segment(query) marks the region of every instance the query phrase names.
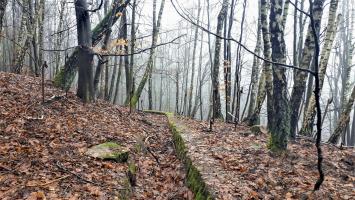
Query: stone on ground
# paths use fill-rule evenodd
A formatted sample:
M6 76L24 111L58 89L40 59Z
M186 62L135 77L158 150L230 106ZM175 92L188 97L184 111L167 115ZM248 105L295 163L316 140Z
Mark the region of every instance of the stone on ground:
M117 162L126 162L128 158L128 150L124 148L118 144L114 142L108 142L93 146L87 150L86 155L96 158L104 160L113 160Z

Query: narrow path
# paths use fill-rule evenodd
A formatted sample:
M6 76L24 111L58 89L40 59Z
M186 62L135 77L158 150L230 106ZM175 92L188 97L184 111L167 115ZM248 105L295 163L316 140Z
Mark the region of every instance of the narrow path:
M314 183L317 178L317 172L316 163L317 157L314 145L310 141L301 140L289 144L288 150L284 155L278 156L272 155L267 148L268 135L265 133L252 133L249 127L239 126L234 131L234 126L223 123L215 123L213 132L207 132L208 125L207 122L201 122L185 118L169 116L169 121L172 127L177 131L183 141L186 158L191 161L191 165L196 168L201 176L201 182L205 185L206 193L213 199L233 200L236 199L351 199L355 197L354 189L355 169L355 155L353 149L347 150L340 150L332 146L324 145L324 148L326 180L320 191L312 192Z

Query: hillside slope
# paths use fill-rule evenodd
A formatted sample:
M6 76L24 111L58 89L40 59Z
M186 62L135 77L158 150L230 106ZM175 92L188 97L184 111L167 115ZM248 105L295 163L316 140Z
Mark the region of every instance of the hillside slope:
M192 199L192 194L184 185L185 173L181 163L175 155L171 134L164 116L141 113L130 114L126 108L111 105L101 102L85 105L70 92L67 97L62 96L42 105L40 83L40 79L24 76L5 73L0 73L0 199L33 199L45 197L49 199ZM91 158L84 154L89 147L108 141L115 141L130 150L128 163L119 163ZM63 92L53 87L50 82L46 82L45 100L51 99L53 95L61 96ZM127 176L128 166L134 166L138 169L136 175L137 185L132 188L129 183L130 176Z

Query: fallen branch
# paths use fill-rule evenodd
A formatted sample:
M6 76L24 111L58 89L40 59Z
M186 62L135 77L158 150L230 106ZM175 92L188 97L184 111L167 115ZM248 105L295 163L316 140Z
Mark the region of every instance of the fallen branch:
M144 144L146 146L146 150L150 153L160 167L160 163L158 157L155 155L154 154L150 149L148 145L145 144L149 142L149 138L151 138L151 136L149 136L145 139Z
M62 177L61 177L53 180L46 183L33 185L25 185L28 187L41 187L46 186L55 182L57 182L61 180L65 179L73 175L67 175Z

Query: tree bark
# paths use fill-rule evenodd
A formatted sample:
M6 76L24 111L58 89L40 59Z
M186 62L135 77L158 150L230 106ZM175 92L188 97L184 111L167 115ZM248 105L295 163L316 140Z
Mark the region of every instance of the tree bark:
M113 16L113 18L112 25L116 23L116 21L121 17L116 13L121 13L126 7L130 2L130 0L125 0L124 3L119 3L122 1L120 0L116 0L114 4L120 5L115 9L110 10L108 13L92 31L92 39L91 37L92 42L92 46L96 46L102 39L107 33L107 31L112 27L110 26L109 25L110 17ZM76 73L78 69L78 66L74 64L78 57L78 52L74 51L69 57L68 61L60 71L56 74L54 83L58 87L60 87L68 91L75 77Z
M221 39L216 37L215 42L215 49L212 74L212 78L213 96L213 100L214 104L213 113L214 118L223 118L223 115L221 109L221 105L219 87L219 77L220 57L221 43ZM226 18L228 4L228 0L223 0L222 7L219 13L218 18L216 31L217 35L221 36L222 34L223 27L225 16Z
M335 144L337 144L337 143L341 137L345 132L350 120L350 114L354 103L355 97L355 85L352 90L351 96L345 105L343 110L338 121L336 128L334 132L331 137L330 137L328 142Z
M302 100L306 87L306 78L308 74L306 72L295 70L295 78L292 92L290 102L291 115L290 122L290 126L291 136L294 137L295 135L296 128L298 124L299 113L300 107ZM312 33L311 23L309 25L303 51L302 56L299 67L305 69L309 69L314 52L315 48L315 39ZM318 35L320 30L321 25L321 21L323 12L323 5L326 0L315 0L313 8L314 20L317 32Z
M327 29L324 42L323 48L321 54L319 71L320 89L322 89L324 82L325 77L332 46L336 35L336 28L337 24L336 19L336 13L338 5L339 0L332 0L330 4ZM313 93L310 99L308 106L305 108L306 112L305 117L303 121L302 127L300 131L300 134L306 135L310 135L312 134L314 119L315 119L316 109L315 97ZM338 17L338 23L339 21L339 17Z
M3 23L3 18L6 11L6 7L8 2L8 0L2 0L0 3L0 33L2 33ZM1 41L1 36L0 38L0 43Z
M250 90L251 90L250 97L250 101L249 105L247 118L249 119L253 114L254 112L258 90L259 68L260 62L260 61L257 57L254 57L252 71L251 79L251 83ZM261 31L262 33L261 26L261 6L260 1L258 1L259 5L259 13L257 29L258 29L257 34L257 39L256 46L254 52L258 55L260 54L261 48Z
M197 44L198 34L199 27L196 26L195 29L194 37L193 52L192 56L191 75L189 92L189 99L187 115L191 117L192 115L192 105L193 95L195 76L196 55ZM201 4L201 0L198 0L198 4L197 19L197 24L201 23L200 22Z
M269 145L270 150L274 152L283 151L287 148L287 139L290 129L289 122L289 111L287 94L287 90L286 69L282 67L277 65L273 65L273 107L274 113L267 119L270 119L269 128L271 135ZM272 61L280 63L286 63L284 36L283 28L281 19L283 12L283 0L271 0L270 21L270 27L272 50Z
M258 92L258 96L256 106L253 115L249 119L248 125L255 125L258 121L262 105L267 96L267 101L268 125L271 121L270 117L272 116L273 108L272 99L273 85L273 81L271 66L270 62L263 62L263 69L260 81ZM268 6L267 8L268 0L261 0L260 14L261 22L261 26L263 41L263 54L265 59L271 60L271 42L269 26L268 20L267 15L268 17Z
M130 102L130 107L133 108L134 108L139 100L140 97L144 87L149 77L152 73L153 65L153 60L155 52L155 47L157 43L158 36L161 24L161 21L164 8L165 0L162 0L161 3L157 21L154 21L153 24L153 29L152 42L149 59L148 61L148 65L146 69L142 79L137 89L129 102ZM152 4L156 4L156 0L154 0L154 3Z
M29 14L24 11L28 10L27 11L29 10L28 6L28 2L26 0L23 5L23 10L20 25L20 29L21 31L18 36L17 41L15 45L15 52L13 57L14 61L14 65L12 69L12 72L19 74L22 72L25 56L30 44L30 33L28 29L29 26L27 26L29 22L28 23Z
M93 53L91 49L92 44L91 31L90 16L89 14L86 0L76 0L75 5L77 28L78 50L78 55L77 64L79 68L79 74L78 83L77 96L81 98L85 102L90 102L94 100L93 72Z

